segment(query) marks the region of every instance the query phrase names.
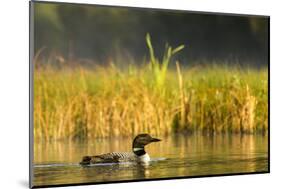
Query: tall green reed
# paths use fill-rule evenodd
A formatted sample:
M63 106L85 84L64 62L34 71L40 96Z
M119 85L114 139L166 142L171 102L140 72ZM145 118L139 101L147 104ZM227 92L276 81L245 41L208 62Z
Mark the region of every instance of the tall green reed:
M173 48L167 44L166 43L165 51L163 55L162 61L155 57L155 55L151 40L149 33L147 33L146 38L146 42L149 50L150 58L150 67L153 73L155 81L155 86L159 89L161 89L164 85L166 78L168 67L169 63L171 62L171 58L177 53L184 49L184 45L181 45L175 48Z

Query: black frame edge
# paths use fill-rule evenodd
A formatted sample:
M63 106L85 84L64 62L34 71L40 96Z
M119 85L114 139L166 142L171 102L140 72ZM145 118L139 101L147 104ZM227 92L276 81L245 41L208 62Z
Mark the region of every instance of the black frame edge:
M29 188L33 188L33 161L34 151L33 147L34 142L33 137L33 67L34 47L34 10L33 1L29 1Z
M268 17L268 27L267 25L268 29L268 171L270 174L270 135L271 127L270 129L271 124L270 123L270 17Z
M127 180L112 181L100 182L92 182L82 183L64 184L46 185L41 185L31 187L33 188L40 188L59 187L80 186L94 185L107 184L112 184L131 183L142 182L161 181L169 180L182 179L201 178L221 177L234 176L249 175L266 174L270 173L268 172L270 171L263 171L259 172L253 172L235 173L220 174L208 175L189 176L183 177L170 177L164 178L146 179Z

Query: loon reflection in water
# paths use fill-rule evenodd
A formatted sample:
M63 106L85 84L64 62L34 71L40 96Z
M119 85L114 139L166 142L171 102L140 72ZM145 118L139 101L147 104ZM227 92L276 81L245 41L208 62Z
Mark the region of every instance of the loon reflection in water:
M99 155L91 156L85 156L83 157L81 162L79 163L82 165L87 165L101 163L111 163L130 162L147 163L151 160L150 159L149 155L147 154L145 150L145 146L153 142L158 142L162 140L155 138L151 137L149 134L138 134L133 141L132 148L133 152L113 152Z

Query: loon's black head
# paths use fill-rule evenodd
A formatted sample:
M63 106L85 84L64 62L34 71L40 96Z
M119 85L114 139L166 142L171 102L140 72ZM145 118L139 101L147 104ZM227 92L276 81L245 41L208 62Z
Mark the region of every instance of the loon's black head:
M139 156L145 154L146 152L144 151L144 147L149 144L153 142L158 142L162 140L155 138L151 137L149 134L140 134L136 136L133 142L133 152L137 155Z

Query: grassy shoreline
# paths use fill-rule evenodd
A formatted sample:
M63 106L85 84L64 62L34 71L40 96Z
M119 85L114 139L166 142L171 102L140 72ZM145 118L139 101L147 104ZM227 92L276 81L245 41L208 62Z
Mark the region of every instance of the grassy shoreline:
M268 92L267 69L256 70L252 69L239 69L235 67L218 66L196 67L183 68L177 63L177 69L168 69L160 85L154 77L153 72L149 66L139 67L132 65L122 70L112 64L108 66L89 69L78 67L73 69L48 67L42 69L36 68L34 75L34 136L45 140L68 139L84 139L96 137L125 136L135 135L142 132L147 132L153 135L166 135L177 132L236 133L266 133L268 129Z

